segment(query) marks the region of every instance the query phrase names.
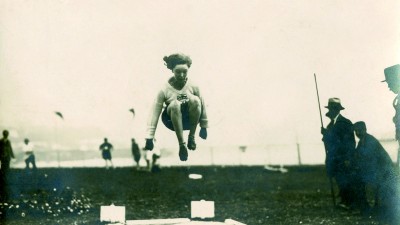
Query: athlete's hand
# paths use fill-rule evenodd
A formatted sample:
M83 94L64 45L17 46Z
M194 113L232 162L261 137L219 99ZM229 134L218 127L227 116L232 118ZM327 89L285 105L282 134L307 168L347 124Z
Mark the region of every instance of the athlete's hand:
M202 139L206 139L207 137L207 129L205 128L201 128L199 134L199 135Z
M149 151L153 150L154 146L153 139L146 139L145 150L151 150Z

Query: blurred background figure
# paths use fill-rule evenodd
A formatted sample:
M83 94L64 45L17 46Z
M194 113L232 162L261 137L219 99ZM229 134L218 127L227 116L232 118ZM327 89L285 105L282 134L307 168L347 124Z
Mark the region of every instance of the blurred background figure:
M30 169L30 164L32 164L32 169L35 170L37 169L35 161L34 148L33 144L32 144L28 138L25 138L24 140L24 144L22 148L22 149L24 153L24 158L26 166L25 169Z
M139 164L141 157L140 149L134 138L132 138L131 141L132 141L131 145L131 149L134 160L136 163L136 169L139 169L140 165Z
M7 130L4 130L3 133L3 137L0 141L0 151L1 171L3 177L8 171L10 167L10 164L11 158L15 158L14 155L11 144L10 140L8 139L9 133Z
M100 151L102 151L102 156L105 161L105 165L106 169L109 169L108 161L109 161L112 168L114 168L114 166L112 162L112 157L111 152L113 149L113 145L110 143L109 143L107 138L104 138L104 142L99 146Z
M161 156L161 154L160 150L157 145L156 140L157 139L153 139L154 146L152 151L145 149L145 158L147 166L147 170L151 171L152 172L159 172L160 170L159 160Z
M8 170L9 172L11 158L14 158L14 156L10 140L8 138L9 133L6 129L3 132L3 137L0 141L0 160L1 164L0 179L0 201L7 201L8 199L7 182Z

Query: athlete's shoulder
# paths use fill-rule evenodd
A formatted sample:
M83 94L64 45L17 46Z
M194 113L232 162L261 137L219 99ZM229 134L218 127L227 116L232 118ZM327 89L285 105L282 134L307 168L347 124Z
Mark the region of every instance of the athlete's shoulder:
M194 80L190 80L188 79L187 87L188 87L194 91L194 92L198 93L200 91L200 87L198 83L199 82L197 82Z

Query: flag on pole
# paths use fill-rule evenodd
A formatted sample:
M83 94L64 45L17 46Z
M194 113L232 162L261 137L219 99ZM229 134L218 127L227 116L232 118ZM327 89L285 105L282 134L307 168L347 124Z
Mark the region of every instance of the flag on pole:
M56 116L57 115L62 119L64 119L62 113L57 111L55 111Z
M133 114L133 117L135 117L135 110L132 108L128 110Z

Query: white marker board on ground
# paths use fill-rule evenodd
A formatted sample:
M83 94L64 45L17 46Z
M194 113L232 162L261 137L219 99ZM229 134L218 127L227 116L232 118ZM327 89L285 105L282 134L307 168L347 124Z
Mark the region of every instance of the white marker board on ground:
M215 217L214 208L214 201L208 201L202 200L200 201L191 201L191 218L202 218L200 219L209 218L213 218Z
M107 206L101 206L100 211L100 221L103 222L119 222L124 223L125 221L125 206L116 206L112 204L113 205Z

